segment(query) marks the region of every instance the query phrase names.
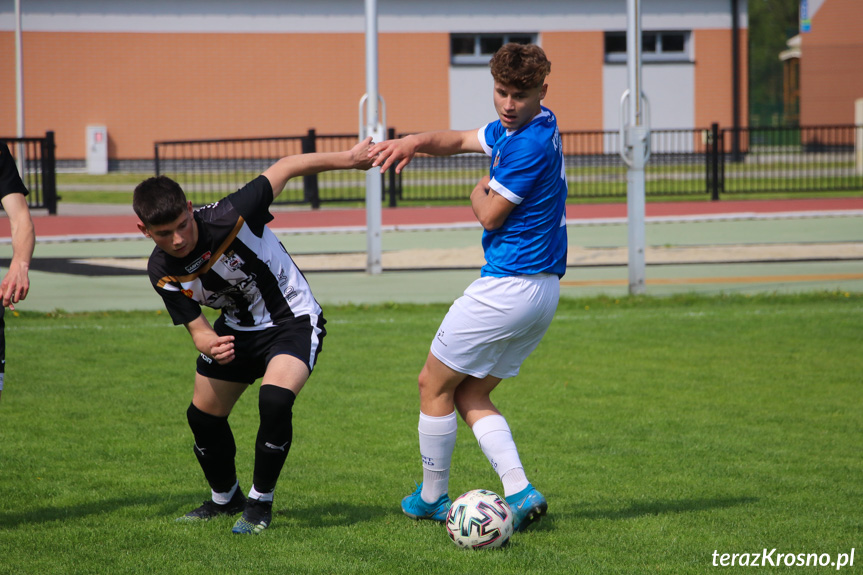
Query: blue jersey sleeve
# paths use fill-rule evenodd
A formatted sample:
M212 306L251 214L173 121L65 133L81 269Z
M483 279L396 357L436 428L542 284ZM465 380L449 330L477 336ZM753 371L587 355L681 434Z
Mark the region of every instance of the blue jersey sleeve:
M490 187L509 201L517 205L527 198L536 187L536 182L542 178L547 166L544 155L538 154L534 143L521 139L516 139L501 148L494 160L492 168Z
M505 133L505 129L498 119L497 121L489 123L479 129L478 137L487 156L492 156L493 149L498 141Z

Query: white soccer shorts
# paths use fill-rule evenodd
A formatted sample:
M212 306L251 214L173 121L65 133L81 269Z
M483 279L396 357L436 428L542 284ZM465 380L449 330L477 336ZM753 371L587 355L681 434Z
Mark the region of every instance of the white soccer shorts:
M551 322L557 307L560 291L559 277L553 273L500 278L484 277L473 282L451 306L432 342L431 351L436 358L455 371L480 378L490 375L504 379L517 375L521 364L539 344Z

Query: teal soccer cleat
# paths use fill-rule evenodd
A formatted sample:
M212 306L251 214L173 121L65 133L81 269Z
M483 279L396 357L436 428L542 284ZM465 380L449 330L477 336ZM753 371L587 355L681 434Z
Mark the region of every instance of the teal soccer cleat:
M521 531L527 528L531 524L539 520L542 516L546 514L548 506L546 499L530 483L526 488L521 491L506 498L506 500L512 510L514 519L514 531Z
M272 502L266 502L253 499L248 499L247 504L243 513L242 517L238 519L232 529L232 533L237 534L259 534L269 526L272 518Z
M425 502L421 496L422 484L418 484L416 490L410 495L404 498L401 503L401 508L406 515L414 519L427 519L440 522L446 521L446 516L451 505L451 501L446 493L440 496L436 502L430 504Z

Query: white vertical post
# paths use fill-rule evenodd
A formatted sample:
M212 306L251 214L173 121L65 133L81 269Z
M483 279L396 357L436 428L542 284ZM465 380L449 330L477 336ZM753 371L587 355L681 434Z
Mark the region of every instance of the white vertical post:
M649 129L645 124L646 113L642 93L641 62L642 50L640 0L627 0L627 48L628 96L622 102L628 102L628 109L625 115L626 120L624 148L628 157L629 170L627 176L628 252L629 293L634 295L646 293L645 274L645 177L644 168L649 152Z
M15 18L16 22L15 37L15 68L16 90L16 129L18 138L23 138L25 133L24 120L23 77L22 22L20 0L15 0ZM24 178L25 148L24 144L19 142L17 148L16 161L19 173Z
M384 136L379 114L378 73L377 4L377 0L365 0L366 39L366 93L360 105L360 113L362 117L362 103L364 99L366 107L365 122L360 117L360 124L364 127L359 137L363 139L371 134L376 142L382 141ZM381 228L382 224L382 177L378 170L372 168L366 172L367 259L366 272L370 274L380 274L382 270Z

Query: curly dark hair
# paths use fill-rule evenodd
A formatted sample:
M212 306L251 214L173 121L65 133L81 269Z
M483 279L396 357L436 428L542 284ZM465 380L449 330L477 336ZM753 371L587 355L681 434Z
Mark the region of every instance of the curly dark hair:
M543 85L546 77L551 72L551 64L542 48L533 44L506 43L493 56L489 64L493 78L497 82L523 90L535 88Z

